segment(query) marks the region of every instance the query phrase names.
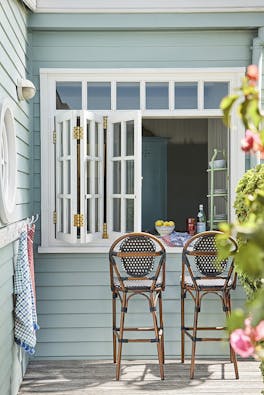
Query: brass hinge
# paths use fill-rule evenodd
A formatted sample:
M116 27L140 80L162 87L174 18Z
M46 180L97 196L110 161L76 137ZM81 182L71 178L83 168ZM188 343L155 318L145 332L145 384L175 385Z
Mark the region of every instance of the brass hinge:
M76 227L80 227L84 226L84 215L82 214L75 214L74 217L74 226Z
M108 118L109 117L105 116L103 118L103 129L107 129L108 123Z
M56 144L56 131L53 131L53 144Z
M56 224L57 222L57 214L55 210L53 213L53 223Z
M79 126L75 126L73 129L73 138L75 139L79 139L77 140L83 139L83 128Z

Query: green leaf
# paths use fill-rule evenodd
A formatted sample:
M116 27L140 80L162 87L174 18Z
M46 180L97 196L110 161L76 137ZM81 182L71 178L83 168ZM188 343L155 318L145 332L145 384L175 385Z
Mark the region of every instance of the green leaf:
M230 113L233 105L237 99L238 99L239 95L231 95L223 98L220 104L220 108L222 109L223 113L224 122L227 126L229 123Z
M251 240L245 244L241 245L235 257L236 270L241 273L244 273L248 278L253 280L261 278L264 273L264 250L258 245L253 241Z
M240 309L237 309L232 312L230 317L227 320L227 324L228 330L230 333L234 331L236 329L245 327L244 326L244 321L246 317L246 314L244 310Z

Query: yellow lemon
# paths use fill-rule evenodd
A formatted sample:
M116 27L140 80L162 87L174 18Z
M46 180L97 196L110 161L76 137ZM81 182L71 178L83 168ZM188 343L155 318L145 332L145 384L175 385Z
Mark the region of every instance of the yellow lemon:
M170 225L169 221L165 221L164 224L164 226L170 226Z
M174 221L169 221L169 226L174 226L175 225Z
M157 220L155 223L156 226L163 226L164 224L163 220Z

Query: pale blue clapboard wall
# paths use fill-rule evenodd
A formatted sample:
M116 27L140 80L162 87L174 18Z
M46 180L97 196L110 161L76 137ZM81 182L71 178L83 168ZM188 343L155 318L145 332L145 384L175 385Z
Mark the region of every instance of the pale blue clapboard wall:
M78 25L71 31L67 31L61 15L57 16L58 25L55 32L49 24L56 25L55 16L43 15L34 15L30 22L32 29L32 64L35 84L39 86L39 68L81 68L186 67L226 67L247 66L251 61L251 45L256 33L254 30L212 30L182 31L177 29L149 31L115 31L110 29L106 31L85 31L85 15L80 16L83 31L79 31ZM111 342L111 297L109 286L108 262L106 254L38 254L36 258L36 273L38 304L38 313L41 329L38 334L37 358L111 358L112 347ZM180 255L168 255L167 278L167 287L164 297L166 352L168 357L180 356L180 304L179 293ZM34 211L40 211L40 178L39 91L34 101ZM156 357L156 348L151 344L129 344L124 347L124 357ZM221 304L212 298L203 310L201 322L211 322L216 319L221 324ZM140 325L146 320L148 313L144 313L142 301L136 301L131 308L130 320L139 319ZM208 347L204 344L198 346L198 355L227 355L225 350L218 344ZM239 305L244 297L240 289L234 296L235 304ZM188 308L187 318L191 320L193 308ZM114 18L112 14L111 23L114 27ZM120 16L116 16L116 24L120 20ZM73 20L78 21L78 16L74 15ZM216 302L219 309L220 314L217 313ZM126 19L121 19L124 26ZM58 29L63 25L63 32ZM64 16L68 21L70 16Z
M17 78L23 78L30 73L29 54L29 38L27 30L27 12L21 1L11 0L1 0L0 5L0 101L8 97L14 113L16 131L17 155L17 163L18 167L17 176L17 181L18 185L17 192L16 220L22 219L30 214L32 206L31 195L31 186L32 180L31 167L31 135L30 130L31 126L30 107L28 103L24 102L19 103L17 98L16 89ZM0 363L0 394L5 395L16 394L27 364L27 359L21 349L17 347L14 343L13 329L14 325L13 316L13 269L17 251L17 243L14 242L0 249Z

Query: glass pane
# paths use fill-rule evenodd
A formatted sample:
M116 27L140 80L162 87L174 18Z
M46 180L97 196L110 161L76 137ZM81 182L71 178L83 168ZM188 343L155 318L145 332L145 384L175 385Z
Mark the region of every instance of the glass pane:
M97 161L95 161L95 194L98 194L99 192L99 162Z
M63 178L64 174L63 161L61 161L60 164L60 193L63 194L64 190L63 186L64 186Z
M66 136L67 140L67 154L70 155L71 155L71 134L70 121L67 121L67 136L66 134L67 138Z
M91 231L90 221L91 217L91 200L89 199L87 199L87 233L90 233Z
M99 232L99 210L98 212L99 208L98 199L95 199L95 232Z
M98 145L99 135L98 137L99 130L99 126L97 122L95 124L95 156L98 157L99 153L98 149Z
M121 192L121 162L119 161L114 161L113 164L113 193L116 194L120 194Z
M130 160L126 161L126 193L129 194L133 194L134 192L134 162L133 160Z
M87 146L87 148L86 152L87 156L90 156L91 155L90 148L90 121L87 121L86 130Z
M121 199L114 198L113 201L113 230L117 232L120 232L121 230Z
M66 190L69 195L71 192L71 162L69 159L66 163L67 179L67 188Z
M126 154L127 156L132 155L134 155L134 121L129 121L127 122L126 123Z
M198 107L198 97L197 99L198 93L198 86L197 82L176 82L175 85L175 109L197 109Z
M106 110L111 109L111 83L109 82L88 82L87 85L87 108L91 110Z
M80 82L70 82L64 81L66 82L56 82L56 108L57 110L66 109L81 109L82 107L82 83Z
M136 82L119 82L121 83L117 83L116 90L116 96L117 109L140 109L140 83Z
M113 147L113 155L114 157L121 156L121 123L115 123L114 126L114 130Z
M90 186L91 178L90 174L91 170L90 162L88 159L87 164L87 192L85 193L90 194L91 192L91 188Z
M167 82L158 82L156 83L152 82L148 82L150 83L146 83L146 109L167 109L169 108L169 104L168 93L169 91Z
M59 202L60 200L60 231L63 232L64 230L64 199L60 199Z
M229 83L227 82L205 82L204 85L204 108L207 109L218 109L221 101L224 96L228 95L229 87Z
M130 232L134 231L134 200L132 199L126 199L126 232Z
M71 200L69 199L66 200L67 204L67 233L70 234L71 232Z
M60 123L60 156L63 156L64 153L63 146L64 137L63 132L63 123L64 122Z

